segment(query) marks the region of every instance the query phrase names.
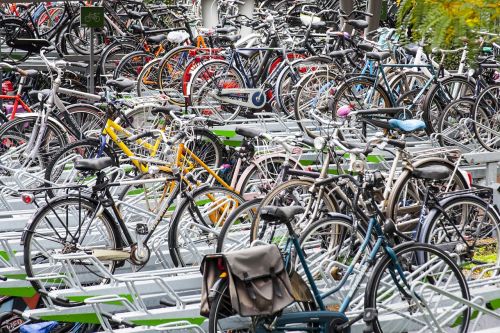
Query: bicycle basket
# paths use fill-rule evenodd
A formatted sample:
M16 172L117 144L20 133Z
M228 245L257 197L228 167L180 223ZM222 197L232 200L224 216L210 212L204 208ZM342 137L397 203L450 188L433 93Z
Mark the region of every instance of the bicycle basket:
M280 251L276 245L262 245L215 256L206 255L203 261L201 269L203 273L202 300L201 314L207 316L209 312L208 292L224 269L229 277L229 291L232 308L241 316L270 315L276 313L291 304L294 300L291 282L285 267ZM223 263L219 262L222 258Z

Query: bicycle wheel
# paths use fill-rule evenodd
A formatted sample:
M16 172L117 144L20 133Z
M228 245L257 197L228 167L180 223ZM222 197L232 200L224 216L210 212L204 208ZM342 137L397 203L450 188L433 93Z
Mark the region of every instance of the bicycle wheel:
M497 275L498 271L494 270L482 275L483 271L487 269L484 265L500 265L500 249L499 245L500 229L500 220L496 211L487 203L474 194L467 195L453 196L440 202L440 207L430 211L418 235L418 240L424 243L433 244L450 253L457 254L460 258L460 266L463 273L467 272L470 278L489 277L493 274Z
M91 131L97 131L101 130L104 126L106 121L104 111L92 105L78 104L67 106L67 110L73 119L75 124L82 135L84 136ZM63 117L59 118L67 125L67 120Z
M200 65L193 73L189 82L191 106L200 114L221 121L226 121L234 119L244 108L222 100L219 92L223 89L228 89L245 88L245 81L240 73L227 62L222 60L209 60ZM245 94L241 95L236 93L230 96L234 98L236 96L245 97Z
M81 21L80 15L76 15L69 23L65 34L65 38L71 48L77 53L83 55L89 55L90 53L91 28L82 27L80 23ZM111 26L108 21L104 20L104 27L102 28L94 29L94 54L99 54L102 52L106 45L107 38L112 35L113 28Z
M95 249L110 250L119 248L121 244L116 222L106 210L96 215L98 209L95 201L89 198L84 197L64 196L51 201L45 206L39 209L26 229L24 235L24 261L27 277L37 277L49 274L64 277L29 281L35 290L54 290L70 288L71 284L67 280L75 279L85 286L90 286L105 283L113 272L116 262L105 260L99 262L106 271L101 271L90 259L80 258L68 259L64 261L53 260L55 255L81 254L90 253ZM68 306L68 304L54 300L55 303Z
M428 244L405 243L393 249L395 254L386 254L378 260L365 290L365 308L374 308L378 310L378 315L374 321L373 326L375 332L414 332L419 331L426 332L430 331L467 332L471 314L470 308L450 297L445 293L450 293L465 300L470 300L470 293L464 277L459 268L451 257L440 249ZM418 260L418 254L424 254L429 259L423 263ZM404 273L404 281L400 275Z
M331 214L333 215L313 223L301 233L299 241L307 263L310 270L319 288L329 289L335 287L346 274L348 269L365 238L366 232L359 224L355 227L352 220L348 216L339 214ZM343 288L327 299L329 302L328 308L337 311L347 295L349 288ZM363 307L363 294L356 293L352 296L350 307L351 309ZM304 280L307 280L301 263L295 252L293 252L294 256L295 270L302 276ZM361 255L368 255L372 246L367 246ZM348 280L347 285L355 279L355 273ZM325 270L329 275L322 274Z
M471 119L473 109L475 102L475 100L471 98L461 98L450 103L443 111L437 125L438 141L442 147L451 147L459 145L469 146L477 144L472 123L463 123L463 119Z
M30 140L36 140L39 129L38 115L24 115L6 123L0 127L0 140L2 147L3 157L6 153L10 158L3 164L15 169L18 169L24 166L37 167L44 168L55 152L68 144L68 140L67 133L57 124L49 118L46 124L47 125L42 137L40 146L38 150L30 161L27 160L31 152L27 150Z
M210 305L210 310L208 324L208 333L215 333L224 332L228 333L233 332L255 332L252 326L254 323L258 323L263 326L267 324L270 318L274 318L273 316L269 316L266 318L250 317L242 317L238 316L232 307L229 291L229 284L227 279L224 279L217 281L211 293L214 297ZM316 310L315 304L311 302L295 302L282 311L289 312L297 312L312 311ZM313 329L309 329L309 331L314 331Z
M118 65L115 69L113 73L113 80L122 77L127 78L131 80L136 81L143 68L154 58L154 55L148 52L144 51L136 51L124 56L120 61Z
M319 218L323 215L332 212L338 211L338 206L334 198L324 192L322 198L316 198L318 193L311 194L309 191L310 187L314 184L314 180L306 179L292 179L279 185L270 192L262 201L257 211L257 214L252 222L252 227L250 240L251 242L257 239L267 242L272 240L280 245L282 240L286 241L288 233L287 227L280 225L275 225L271 227L266 223L262 222L258 213L263 206L298 206L307 207L310 202L312 206L317 205L319 214ZM295 217L296 222L301 220L303 213ZM307 225L295 226L299 229L304 229ZM306 217L303 222L308 223L309 219ZM300 230L297 231L300 235Z
M0 61L4 61L12 63L20 63L26 60L31 54L31 52L16 47L15 39L34 39L35 36L32 30L25 21L14 17L4 17L0 19L0 48L3 50L0 54Z
M185 99L182 91L183 77L187 66L192 57L190 53L197 49L193 46L180 46L171 50L163 56L158 68L158 83L162 93L170 97L173 104L184 105L185 103Z
M425 181L413 178L411 170L404 170L399 176L391 189L387 205L387 215L397 224L399 231L409 231L414 230L419 221L424 197L424 192L427 186ZM461 190L469 188L468 181L458 169L454 174L452 179L434 180L435 185L442 188L442 192ZM455 165L447 160L439 158L431 158L414 163L413 167L446 166L450 171L450 176L455 171Z
M482 146L489 151L495 151L500 149L500 137L498 133L500 132L500 84L493 85L482 91L478 97L474 106L473 116L474 122L474 129L477 139Z
M241 176L242 178L238 183L237 188L238 192L244 196L247 199L263 196L270 192L276 185L279 176L281 172L281 168L286 159L285 155L281 156L272 156L262 160L258 160L253 163L245 170ZM296 167L302 169L302 167L297 163Z
M451 76L439 81L430 88L425 97L422 107L423 112L422 119L426 124L426 128L429 133L434 133L437 127L437 123L445 107L451 102L460 98L469 96L470 97L474 95L475 86L466 77L460 76Z
M96 77L103 86L106 83L107 79L111 78L113 74L115 69L119 64L121 59L127 55L132 52L137 51L138 45L129 40L118 40L105 47L102 53L96 70Z
M105 157L112 157L115 162L115 166L118 166L118 157L115 151L108 145L102 146L100 140L88 138L75 142L61 149L53 155L46 168L44 178L46 180L45 187L61 186L67 184L81 184L94 181L95 178L79 171L73 168L76 160L83 159ZM65 190L53 190L51 189L47 191L47 195L52 198L65 192Z
M225 188L214 186L209 186L195 190L188 196L184 199L176 209L171 220L171 225L168 234L168 241L171 258L175 266L189 266L201 264L204 254L209 253L213 253L217 245L217 241L220 231L230 214L239 206L244 203L244 199L240 195L233 191Z
M330 109L332 113L331 117L335 119L337 110L343 106L350 105L352 110L360 110L374 108L388 108L393 106L388 94L380 84L376 84L374 78L364 77L355 77L348 80L338 88L334 95Z
M318 70L331 62L331 59L327 57L318 57L311 57L304 59L300 59L293 61L290 65L285 67L279 75L276 80L274 91L279 108L283 112L285 116L291 116L293 113L295 103L294 99L296 94L297 84L303 76L313 71L313 72Z
M161 93L159 83L159 65L161 61L161 58L157 58L147 63L141 71L137 79L137 84L136 89L138 97L144 97L160 95Z
M331 116L328 104L331 99L331 94L336 88L338 84L339 72L333 68L328 70L318 70L303 77L297 85L296 95L294 99L294 115L301 130L310 137L314 138L318 136L318 131L328 134L328 129L308 114L310 110L319 113L325 119L330 119Z
M250 233L251 225L256 213L258 207L262 199L261 198L257 198L244 203L238 207L229 215L222 228L219 235L216 248L217 253L233 251L239 249L248 248L250 245Z

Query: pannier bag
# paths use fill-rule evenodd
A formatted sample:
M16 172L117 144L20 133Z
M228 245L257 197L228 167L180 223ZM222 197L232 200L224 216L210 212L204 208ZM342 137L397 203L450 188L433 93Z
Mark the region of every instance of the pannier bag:
M268 315L273 314L285 308L294 301L292 286L280 252L276 245L262 245L218 255L206 255L202 263L201 268L203 275L201 310L201 315L208 316L210 309L208 295L214 284L225 270L228 275L230 296L233 309L241 316Z

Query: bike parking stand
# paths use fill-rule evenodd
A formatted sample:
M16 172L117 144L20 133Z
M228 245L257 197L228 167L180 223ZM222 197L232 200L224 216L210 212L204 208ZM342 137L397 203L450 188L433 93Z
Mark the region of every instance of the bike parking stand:
M493 203L498 207L500 207L500 184L498 181L500 158L500 152L476 152L474 153L467 153L462 155L462 158L470 164L475 165L479 164L481 165L485 165L485 169L486 171L483 179L482 180L483 185L488 187L493 190Z

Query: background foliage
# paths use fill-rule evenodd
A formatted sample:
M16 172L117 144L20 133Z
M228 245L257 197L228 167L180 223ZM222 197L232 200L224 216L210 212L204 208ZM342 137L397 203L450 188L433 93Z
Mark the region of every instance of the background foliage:
M460 37L468 37L471 41L475 39L474 31L480 30L495 33L500 33L500 0L405 0L401 0L398 15L398 26L406 32L409 29L412 41L420 41L424 36L427 43L432 47L450 48L460 46L462 43Z

